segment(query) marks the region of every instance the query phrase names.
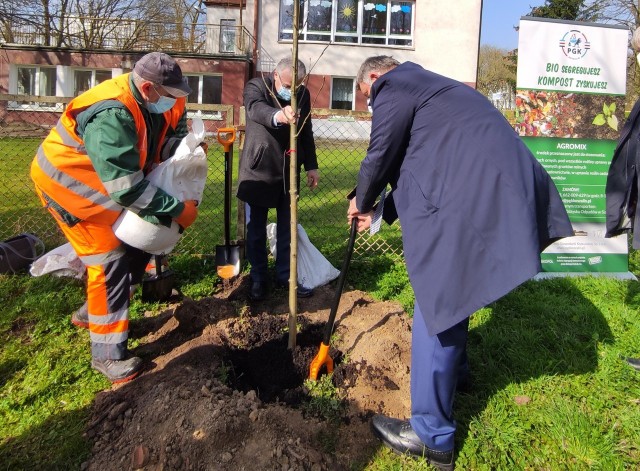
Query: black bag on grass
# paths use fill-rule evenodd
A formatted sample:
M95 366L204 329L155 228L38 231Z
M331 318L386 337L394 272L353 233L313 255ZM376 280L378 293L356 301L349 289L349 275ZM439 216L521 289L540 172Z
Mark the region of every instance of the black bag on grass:
M27 267L44 253L44 243L32 233L24 233L0 242L0 274L11 273L15 273Z

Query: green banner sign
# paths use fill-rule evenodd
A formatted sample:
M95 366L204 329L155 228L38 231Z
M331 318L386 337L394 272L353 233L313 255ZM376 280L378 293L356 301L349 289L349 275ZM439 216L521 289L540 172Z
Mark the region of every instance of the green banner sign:
M520 24L515 130L552 178L561 195L574 229L574 236L562 239L546 249L541 256L542 270L549 273L611 273L615 276L628 275L628 251L626 235L605 239L606 205L605 191L609 166L612 159L624 114L624 95L626 76L626 46L628 34L626 30L591 24L522 18Z
M572 222L605 222L605 189L608 170L617 141L603 140L565 139L553 138L535 138L523 137L522 139L551 176L559 191Z

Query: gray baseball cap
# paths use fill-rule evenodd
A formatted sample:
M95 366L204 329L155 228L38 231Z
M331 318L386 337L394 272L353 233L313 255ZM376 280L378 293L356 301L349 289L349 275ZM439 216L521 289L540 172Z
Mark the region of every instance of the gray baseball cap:
M182 73L181 68L174 59L165 53L157 52L153 52L145 55L135 64L134 70L141 78L162 86L168 93L175 97L182 97L191 93L191 89Z

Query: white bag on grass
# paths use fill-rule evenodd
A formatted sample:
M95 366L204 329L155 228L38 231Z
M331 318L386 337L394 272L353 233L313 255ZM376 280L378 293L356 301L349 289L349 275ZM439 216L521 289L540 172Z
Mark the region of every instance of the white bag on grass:
M86 270L85 266L79 258L70 243L66 243L46 253L31 264L30 273L33 276L41 276L47 274L51 274L55 276L63 276L72 277L80 279L84 277Z
M154 168L146 177L152 184L182 201L191 200L201 201L206 182L207 170L207 160L205 150L198 145L204 140L205 134L204 124L200 116L192 119L192 131L186 136L182 140L171 157ZM113 226L115 234L120 240L132 246L152 254L167 254L174 248L181 236L179 225L173 220L170 227L154 224L141 218L136 214L128 210L124 210Z
M303 286L312 289L326 284L338 277L340 273L322 254L311 242L306 232L300 224L298 224L298 256L297 271L298 283ZM276 257L277 253L276 244L277 244L276 225L274 222L267 225L267 235L271 254Z

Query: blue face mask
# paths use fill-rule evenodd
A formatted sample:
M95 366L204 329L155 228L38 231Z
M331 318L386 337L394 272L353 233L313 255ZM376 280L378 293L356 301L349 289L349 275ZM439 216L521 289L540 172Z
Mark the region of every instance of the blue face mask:
M160 96L158 101L155 103L147 103L146 106L150 113L161 114L169 110L173 107L177 99L164 96Z
M286 101L290 101L291 99L291 89L281 86L277 93L280 98Z

